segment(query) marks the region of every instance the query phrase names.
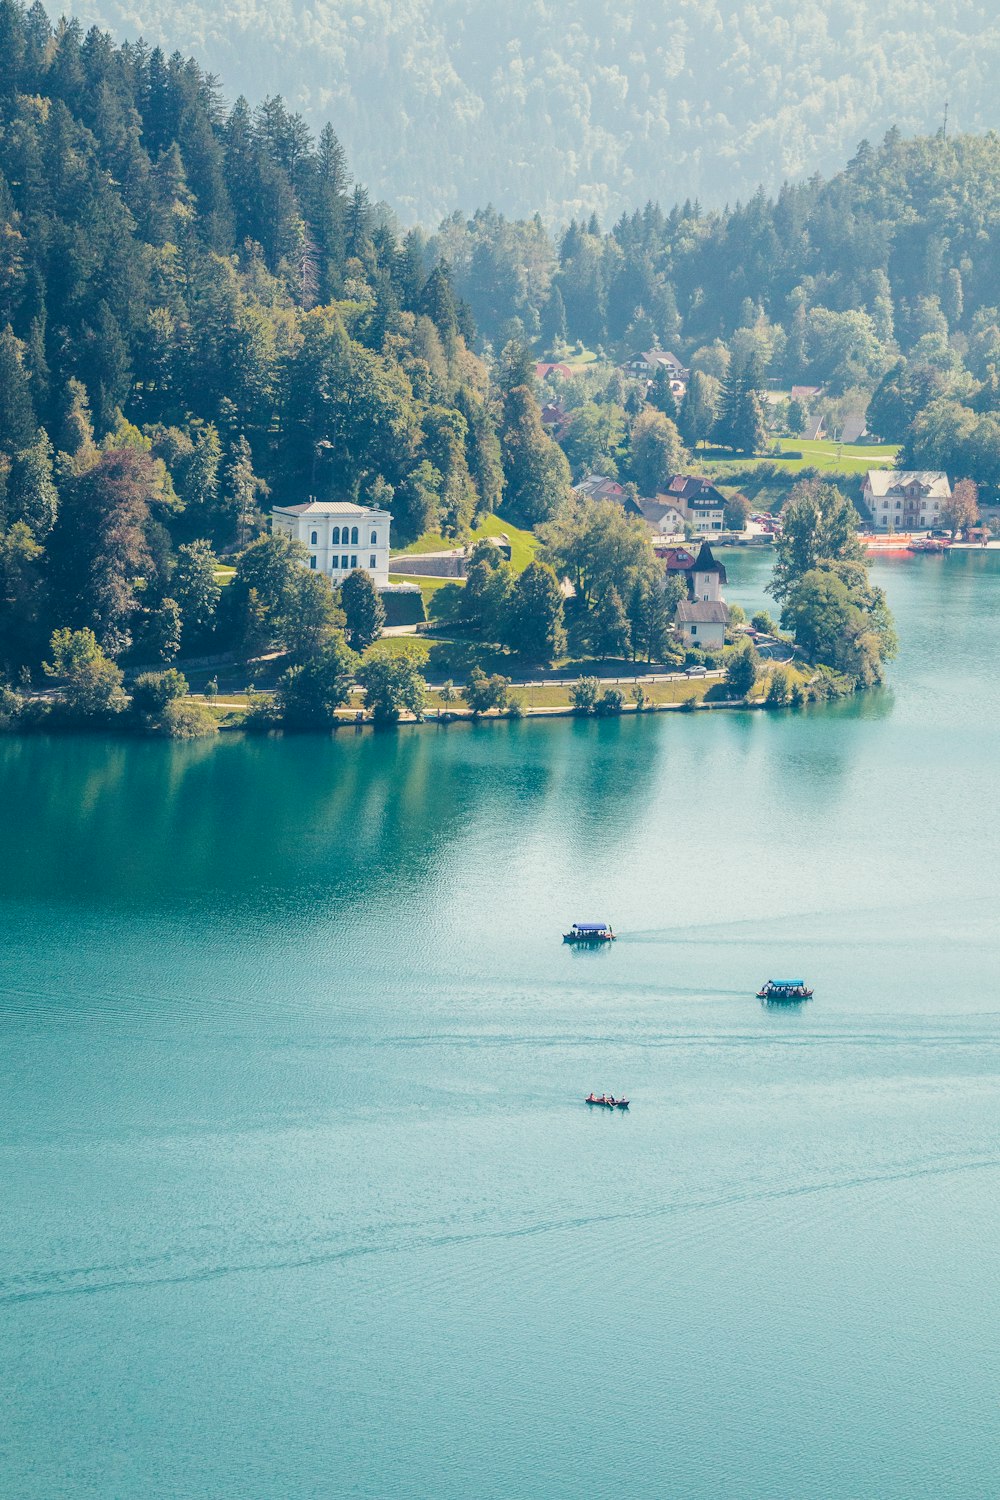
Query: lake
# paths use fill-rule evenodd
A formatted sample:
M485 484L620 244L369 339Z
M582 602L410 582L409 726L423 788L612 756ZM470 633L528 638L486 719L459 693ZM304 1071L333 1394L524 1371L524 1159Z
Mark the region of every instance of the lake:
M14 1500L376 1497L557 1500L610 1489L644 1500L905 1500L996 1495L1000 1418L998 894L1000 707L1000 555L965 554L878 562L903 643L886 688L851 701L779 714L724 713L422 728L394 734L170 744L76 738L0 740L0 1204L0 1491ZM804 975L817 997L801 1009L762 1008L753 993L766 977ZM568 922L609 918L623 935L611 951L575 952L558 940ZM730 599L762 603L767 558L730 554ZM586 1109L589 1090L630 1093L629 1114Z

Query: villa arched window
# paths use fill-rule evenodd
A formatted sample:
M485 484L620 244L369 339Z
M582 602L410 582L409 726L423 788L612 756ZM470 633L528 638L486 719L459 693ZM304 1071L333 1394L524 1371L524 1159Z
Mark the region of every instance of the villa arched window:
M358 545L359 535L358 527L356 526L351 528L351 535L350 540L352 545Z
M311 533L311 545L316 546L318 542L318 533L314 529Z
M371 533L370 543L372 546L376 546L378 542L378 535L377 531L373 529Z
M331 545L339 545L340 541L340 527L334 527L332 533Z

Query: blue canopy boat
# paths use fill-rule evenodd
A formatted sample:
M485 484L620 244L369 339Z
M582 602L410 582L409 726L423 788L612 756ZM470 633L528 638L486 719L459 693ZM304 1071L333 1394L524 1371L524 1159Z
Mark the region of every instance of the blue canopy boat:
M563 934L563 941L567 943L588 944L595 944L608 943L615 940L615 935L607 922L591 922L589 923L574 923L569 933Z
M793 1003L813 998L813 990L805 985L805 981L801 979L781 980L770 979L757 993L757 997L762 1000L777 1002Z

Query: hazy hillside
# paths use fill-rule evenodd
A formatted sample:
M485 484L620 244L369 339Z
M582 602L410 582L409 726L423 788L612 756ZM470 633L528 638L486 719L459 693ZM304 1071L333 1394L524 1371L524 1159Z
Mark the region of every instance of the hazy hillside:
M536 212L558 220L595 208L605 222L650 197L669 203L692 195L717 204L787 177L834 169L864 136L878 137L894 122L906 133L938 128L947 99L957 129L1000 126L993 81L1000 69L1000 25L994 0L881 0L762 0L752 5L726 0L676 0L668 5L621 0L612 7L593 0L512 0L501 6L471 0L216 0L79 0L73 8L83 21L101 21L122 38L137 36L190 53L253 101L278 92L316 128L331 118L363 180L406 218L433 222L454 208L494 203L508 213Z

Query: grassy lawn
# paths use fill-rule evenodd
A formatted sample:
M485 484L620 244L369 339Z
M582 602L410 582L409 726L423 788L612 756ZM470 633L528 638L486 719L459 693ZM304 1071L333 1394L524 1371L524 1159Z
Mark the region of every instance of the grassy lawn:
M561 357L552 351L538 357L538 363L562 364L574 372L601 362L596 352L582 345L575 345Z
M523 571L533 559L540 544L537 537L529 530L520 528L501 516L489 515L470 531L470 541L506 534L510 538L513 566L518 572ZM423 555L429 553L453 550L462 544L455 538L446 538L435 532L427 532L403 549L392 549L392 558ZM423 588L425 581L439 585L456 581L447 579L425 580L418 576L408 576L394 573L393 579L417 582Z
M899 449L894 445L850 445L824 441L809 442L801 440L781 439L781 446L784 451L802 452L802 460L786 460L790 468L814 467L838 472L863 473L872 468L891 467L895 464Z
M521 572L533 561L540 544L539 540L531 531L516 527L509 521L497 515L492 515L485 518L482 523L471 531L472 540L477 540L483 537L498 536L505 534L509 537L511 545L511 560L515 571Z
M428 531L403 548L391 548L391 557L415 555L451 550L460 544L453 538L446 538L437 532Z
M423 668L426 664L431 648L429 641L415 636L399 636L382 639L369 646L363 653L363 661L367 661L387 658L394 659L401 658L411 660L416 667Z
M647 703L662 705L678 703L688 699L701 699L715 685L716 679L683 679L677 681L643 684ZM525 709L566 708L571 706L570 685L530 684L511 688L511 695L521 700ZM435 712L438 708L464 711L469 707L457 686L450 702L444 702L439 691L430 691L427 696L428 712ZM628 706L633 704L632 685L623 681L620 685Z
M848 445L825 441L812 442L787 438L778 440L783 453L800 453L801 457L778 459L771 455L741 457L721 448L699 449L697 455L708 472L722 479L728 474L748 473L767 465L779 465L779 472L794 475L806 468L814 468L826 473L862 474L871 468L892 467L896 461L899 449L892 445Z
M420 588L426 617L431 620L434 616L433 603L436 596L446 589L455 590L464 586L465 580L461 579L415 575L405 575L392 573L392 582L403 582L416 584Z

